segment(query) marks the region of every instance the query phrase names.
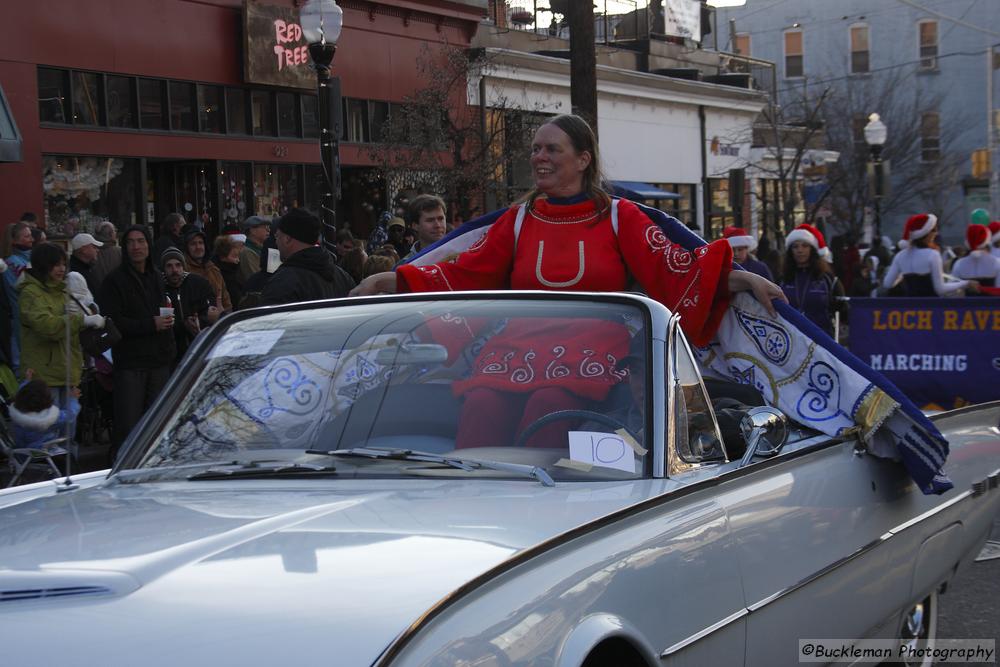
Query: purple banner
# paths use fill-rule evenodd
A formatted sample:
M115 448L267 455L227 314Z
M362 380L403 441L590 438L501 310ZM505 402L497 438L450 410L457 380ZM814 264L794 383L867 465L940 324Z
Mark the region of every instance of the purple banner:
M882 373L919 406L925 409L947 409L1000 399L1000 298L852 298L850 304L850 328L849 349L874 369Z

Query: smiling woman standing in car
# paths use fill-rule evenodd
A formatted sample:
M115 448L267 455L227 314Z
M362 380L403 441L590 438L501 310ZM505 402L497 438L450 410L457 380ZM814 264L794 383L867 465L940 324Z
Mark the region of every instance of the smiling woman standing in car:
M451 262L420 266L407 265L365 279L352 294L363 295L401 291L414 292L501 289L529 289L604 292L626 290L631 276L654 298L682 316L681 325L694 345L705 345L712 339L728 304L731 291L751 290L770 309L771 298L785 299L777 285L746 271L732 271L732 250L724 239L690 251L673 242L632 202L612 199L605 189L595 134L585 121L574 114L552 117L535 132L530 160L536 186L519 205L511 207L477 242ZM541 416L554 411L584 407L589 401L600 401L621 378L615 375L615 365L627 352L629 339L620 326L588 324L576 329L562 327L557 331L505 331L491 339L479 354L472 377L455 385L465 399L457 440L458 447L490 445L518 432ZM550 439L544 428L528 444Z

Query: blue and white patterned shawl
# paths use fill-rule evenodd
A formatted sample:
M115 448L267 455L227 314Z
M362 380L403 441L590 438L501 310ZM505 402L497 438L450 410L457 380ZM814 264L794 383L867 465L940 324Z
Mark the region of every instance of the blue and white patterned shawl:
M858 435L876 456L900 460L924 494L941 494L954 486L942 470L949 451L948 443L931 421L884 376L870 368L787 304L775 302L778 318L773 318L749 293L736 294L713 342L696 351L704 373L757 387L771 404L802 425L831 436ZM469 221L406 262L421 265L442 262L464 251L483 235L508 209L502 209ZM640 205L640 209L663 230L669 239L690 251L706 243L676 219L656 209Z

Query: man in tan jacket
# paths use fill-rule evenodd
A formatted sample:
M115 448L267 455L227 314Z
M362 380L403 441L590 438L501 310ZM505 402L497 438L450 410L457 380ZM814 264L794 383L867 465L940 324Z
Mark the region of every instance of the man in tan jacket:
M210 284L216 296L218 306L224 312L229 312L233 310L233 306L221 272L217 266L208 259L207 246L207 238L204 232L194 229L185 236L183 243L189 272L205 278Z

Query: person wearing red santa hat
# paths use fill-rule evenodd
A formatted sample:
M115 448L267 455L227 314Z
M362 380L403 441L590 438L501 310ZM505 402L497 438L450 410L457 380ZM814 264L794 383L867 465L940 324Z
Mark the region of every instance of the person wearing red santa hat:
M995 257L1000 258L1000 221L991 221L988 227L991 235L990 242L991 247L990 252Z
M904 289L904 295L910 297L923 297L942 296L964 289L971 292L978 292L978 283L974 280L951 281L944 278L942 257L935 243L938 232L937 227L937 217L932 214L918 214L910 217L906 222L902 239L899 244L902 249L894 258L883 280L883 288L888 291L901 281Z
M772 282L773 278L768 266L751 255L757 246L757 239L739 227L730 226L723 229L723 238L728 241L733 251L733 261L745 270L761 276Z
M783 278L781 286L790 304L828 334L833 335L833 314L836 310L846 315L846 302L837 298L845 295L844 286L834 274L829 264L830 253L822 233L812 225L800 224L785 239L786 250Z
M968 255L957 260L952 269L952 274L958 278L975 280L980 286L993 287L997 286L997 278L1000 273L1000 258L990 255L990 245L991 235L988 227L980 224L970 224L967 229L966 236L966 243L970 251Z

